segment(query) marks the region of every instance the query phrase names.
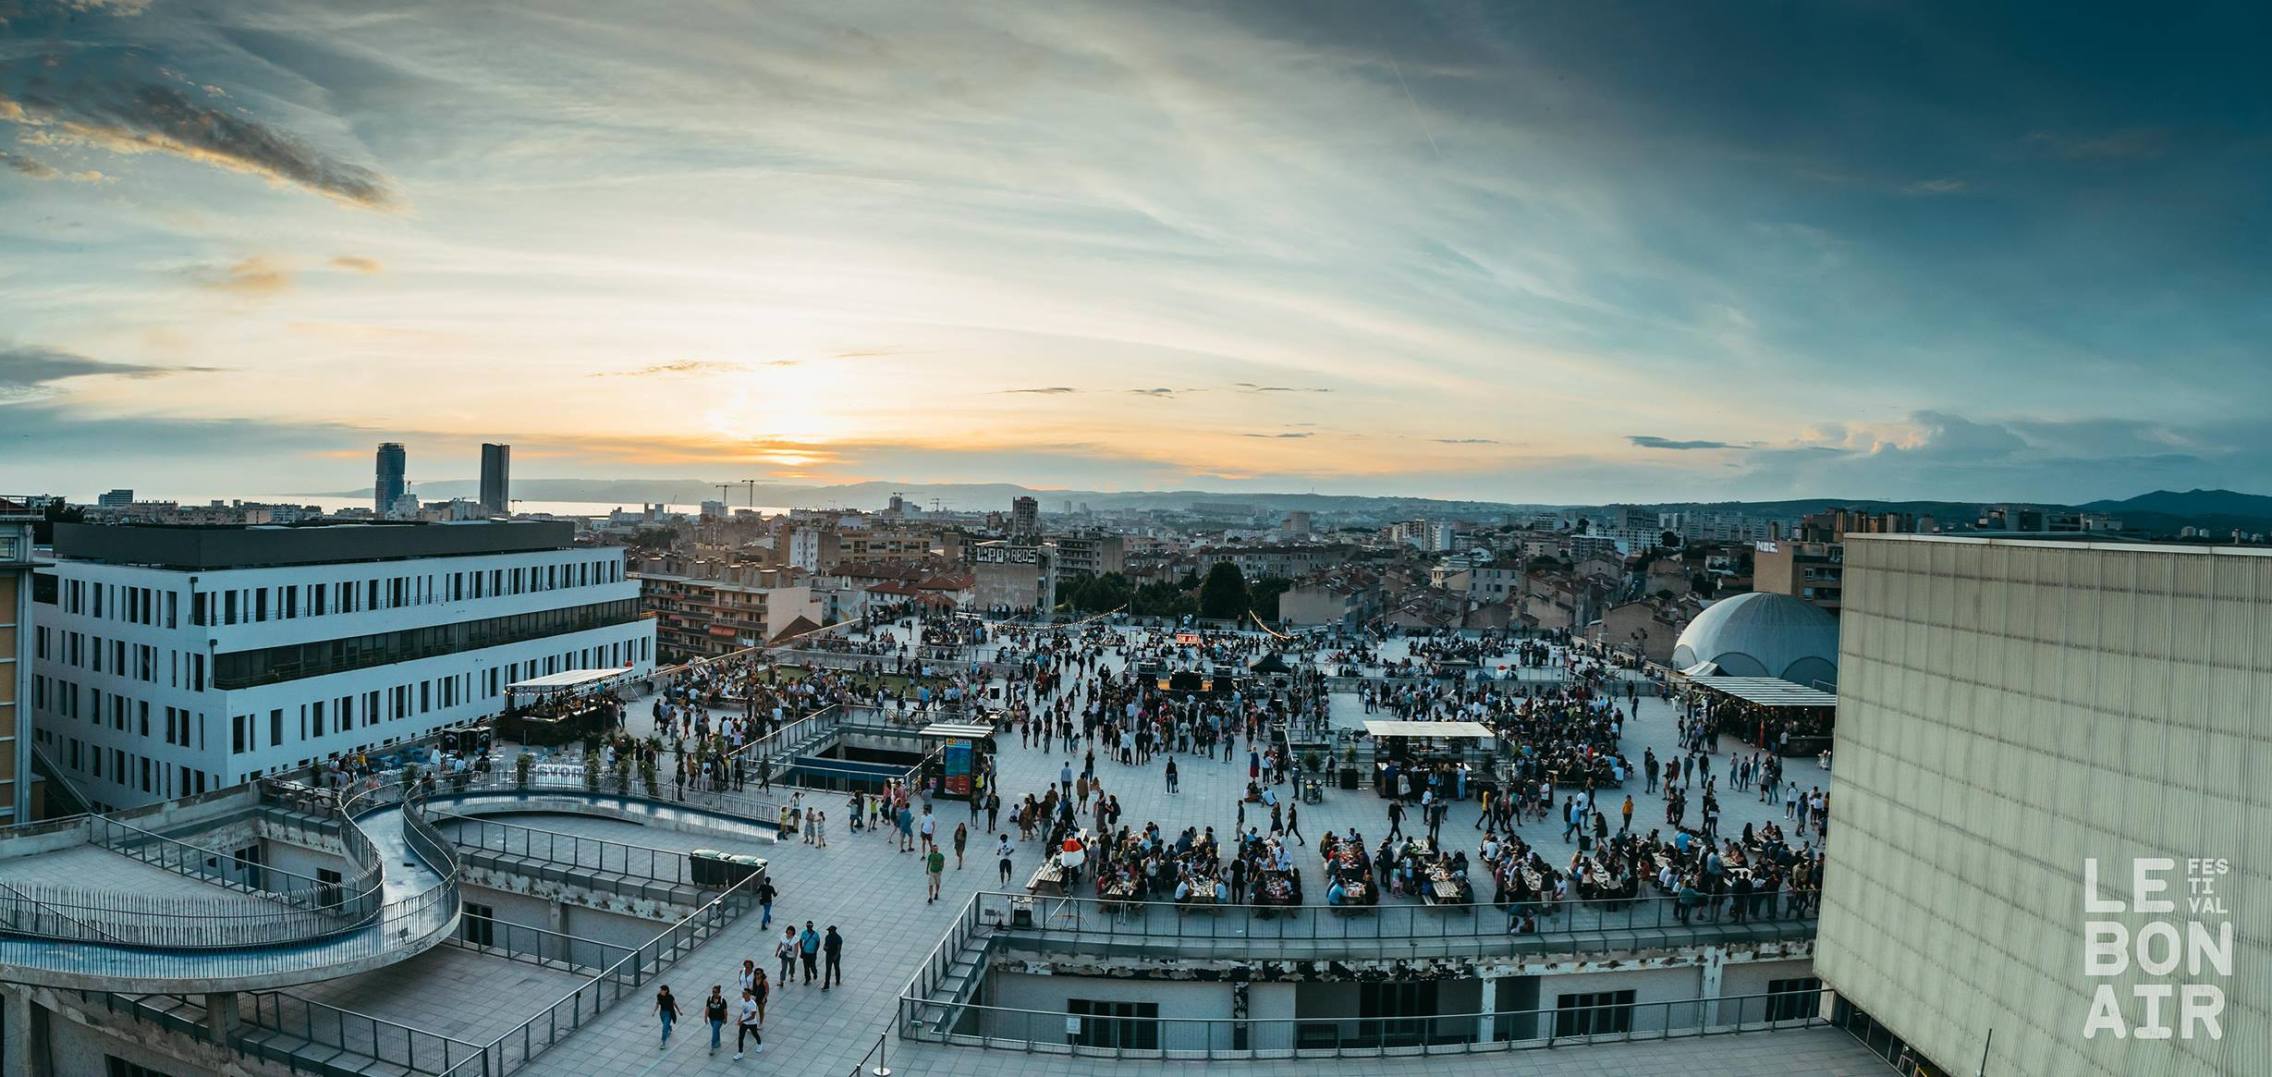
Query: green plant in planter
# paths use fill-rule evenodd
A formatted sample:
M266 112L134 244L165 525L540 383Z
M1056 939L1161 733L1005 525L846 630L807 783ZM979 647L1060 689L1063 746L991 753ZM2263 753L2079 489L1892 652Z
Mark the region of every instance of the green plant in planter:
M1322 772L1323 758L1317 750L1312 749L1305 752L1302 758L1302 765L1305 771L1314 774Z
M524 752L516 757L515 766L516 784L524 790L530 786L533 772L533 757Z
M600 759L597 751L589 750L585 753L584 764L584 782L587 792L597 792L600 784Z
M655 755L642 755L639 766L640 779L649 798L659 799L657 788L658 782L658 768Z
M620 794L627 794L630 788L631 768L631 761L627 754L620 754L616 757L613 774L615 790Z
M406 790L416 785L420 774L418 766L414 763L406 763L401 772L400 779L402 785Z

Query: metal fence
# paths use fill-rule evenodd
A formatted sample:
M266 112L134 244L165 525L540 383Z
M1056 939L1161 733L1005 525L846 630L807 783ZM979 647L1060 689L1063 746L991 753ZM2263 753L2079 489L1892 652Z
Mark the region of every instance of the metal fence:
M514 1072L627 997L639 997L642 986L756 905L755 891L764 874L753 874L608 967L576 990L481 1049L477 1056L464 1060L448 1071L454 1077L499 1077Z
M447 941L449 945L516 960L572 969L589 974L610 967L632 951L627 947L468 913L461 918L461 930Z
M687 854L562 833L442 812L433 812L430 818L451 828L450 836L457 847L574 867L580 870L674 884L692 884L691 860Z
M330 882L261 864L237 859L232 851L206 848L100 815L90 817L90 841L118 854L188 877L227 889L257 895L298 909L321 911L353 921L368 915L383 902L383 863L367 837L354 827L340 827L342 850L347 869L339 881Z
M1592 1044L1674 1039L1798 1029L1825 1025L1818 989L1776 993L1664 1001L1604 1001L1599 994L1569 997L1577 1001L1552 1007L1398 1017L1184 1018L1081 1014L962 1003L938 1004L903 998L899 1002L898 1025L904 1038L950 1045L1086 1057L1174 1061L1394 1057L1514 1051Z
M982 892L969 899L964 914L973 926L1001 927L1038 940L1055 936L1170 948L1181 952L1267 949L1302 956L1336 953L1388 954L1398 950L1431 955L1484 950L1591 953L1634 940L1701 944L1812 935L1814 912L1811 903L1793 908L1788 890L1758 900L1775 914L1736 917L1729 897L1683 910L1676 898L1655 896L1616 900L1509 903L1505 908L1489 903L1431 905L1404 903L1368 906L1184 904L1167 901L1126 901ZM1535 918L1535 932L1515 932L1513 921L1526 912Z

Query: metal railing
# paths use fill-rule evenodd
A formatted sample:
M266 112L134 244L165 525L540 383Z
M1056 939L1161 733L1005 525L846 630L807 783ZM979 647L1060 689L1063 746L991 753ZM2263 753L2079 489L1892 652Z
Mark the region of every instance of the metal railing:
M297 1068L311 1053L323 1058L336 1051L374 1060L417 1074L439 1075L480 1051L479 1045L281 992L254 992L245 997L239 1016L246 1029L272 1034L263 1036L240 1030L232 1043L237 1049Z
M635 994L647 982L758 904L754 893L764 874L752 874L591 978L585 984L481 1049L477 1056L464 1060L447 1072L454 1077L505 1077L602 1014L612 1005Z
M448 945L516 960L569 968L588 974L610 967L632 951L627 947L487 917L478 917L469 912L461 920L461 930L446 941Z
M1599 1005L1596 996L1566 996L1588 1002L1527 1009L1401 1017L1173 1018L1103 1016L963 1003L942 1005L901 998L897 1020L903 1038L953 1045L1113 1059L1210 1060L1388 1057L1516 1051L1576 1045L1674 1039L1823 1027L1819 990ZM942 1020L929 1020L920 1013L926 1008L950 1011Z
M171 872L234 891L253 894L302 910L320 911L352 920L368 915L383 902L383 863L367 836L354 827L340 827L343 856L349 869L338 882L329 882L261 864L237 860L232 851L206 848L109 818L97 815L89 818L91 841L111 851Z
M1735 917L1730 896L1683 911L1677 898L1653 896L1621 900L1512 902L1503 908L1484 900L1471 904L1291 905L1182 904L1169 901L1126 901L986 892L971 896L951 933L985 927L1040 941L1061 935L1069 941L1106 941L1180 952L1265 950L1308 956L1336 953L1383 955L1399 950L1430 954L1476 952L1595 952L1633 942L1673 945L1810 936L1815 914L1811 899L1795 908L1788 890L1757 898L1763 915ZM1535 918L1535 931L1516 932L1511 921L1526 913Z
M734 793L687 789L674 794L667 776L658 775L658 788L650 795L636 772L620 783L612 772L601 775L596 788L589 787L583 775L532 775L525 786L511 773L494 773L484 776L466 772L437 777L430 798L436 801L491 794L566 795L589 801L629 801L676 808L692 808L767 826L778 826L782 804L777 800Z
M675 884L692 884L691 858L685 854L443 812L434 812L432 819L451 828L450 837L459 848L574 867L587 871Z

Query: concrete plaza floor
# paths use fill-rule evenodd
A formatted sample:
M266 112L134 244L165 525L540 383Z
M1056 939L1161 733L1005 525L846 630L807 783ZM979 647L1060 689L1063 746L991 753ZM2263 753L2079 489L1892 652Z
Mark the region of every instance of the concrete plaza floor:
M657 1020L644 1000L618 1005L528 1068L545 1075L759 1072L846 1075L890 1032L897 996L968 898L982 891L1019 890L1042 854L1033 843L1019 843L1011 885L997 883L993 841L963 804L938 804L942 842L960 821L971 825L969 856L960 871L950 861L939 903L926 903L919 855L896 852L896 841L882 833L849 833L843 794L814 794L805 799L830 814L828 848L785 842L768 851L773 881L782 893L770 929L753 912L662 975L681 1000L699 1000L713 983L730 985L744 957L773 970L772 945L783 924L836 926L845 937L844 985L825 992L817 986L777 985L768 1009L765 1054L734 1064L729 1026L725 1048L713 1056L698 1020L682 1025L667 1049L659 1049ZM1352 1072L1682 1074L1878 1073L1884 1066L1843 1032L1815 1030L1652 1044L1608 1045L1421 1059L1352 1059L1323 1066ZM1233 762L1178 755L1181 792L1171 796L1164 788L1162 756L1139 768L1098 761L1105 791L1120 797L1126 825L1157 821L1168 834L1194 824L1230 834L1245 780L1245 745ZM1132 1063L909 1044L892 1036L885 1047L898 1074L1061 1074L1147 1072L1193 1064ZM1386 803L1367 790L1335 791L1322 804L1302 806L1302 830L1310 836L1355 826L1374 844L1387 832ZM1067 755L1026 748L1009 736L998 738L1000 786L1005 803L1053 784ZM1670 703L1645 698L1624 739L1631 759L1653 746L1661 759L1676 748L1675 718ZM1723 831L1782 817L1782 804L1766 804L1723 786ZM1480 840L1475 802L1455 802L1443 831L1447 846L1472 850ZM1566 847L1552 822L1533 822L1520 831L1552 860ZM1633 780L1636 830L1662 823L1662 803ZM1316 1074L1319 1063L1214 1063L1250 1074ZM1335 727L1356 727L1365 717L1354 694L1340 694L1331 711ZM1827 784L1827 775L1810 760L1792 759L1787 776L1803 788ZM632 705L633 732L643 732L648 707ZM1314 878L1318 861L1297 851L1297 861ZM1604 807L1615 825L1616 797L1605 797ZM1729 752L1715 759L1715 773L1723 772Z

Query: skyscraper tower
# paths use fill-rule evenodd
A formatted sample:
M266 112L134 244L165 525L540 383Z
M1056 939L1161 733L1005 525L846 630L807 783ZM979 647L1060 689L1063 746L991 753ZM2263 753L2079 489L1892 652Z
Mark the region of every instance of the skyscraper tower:
M506 515L510 513L509 483L510 445L483 443L482 448L479 501L484 512L491 515Z
M1031 542L1038 536L1038 501L1030 496L1021 496L1013 499L1011 526L1010 531L1013 540Z
M392 442L379 444L376 454L376 466L374 490L374 510L383 517L405 491L406 453L403 444Z

